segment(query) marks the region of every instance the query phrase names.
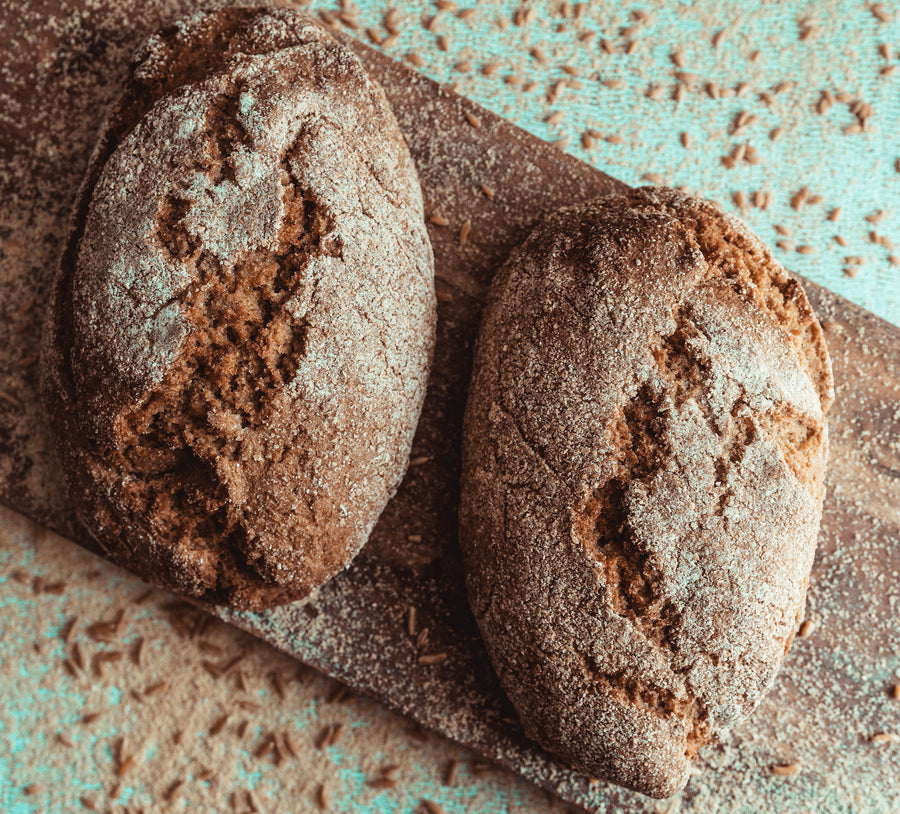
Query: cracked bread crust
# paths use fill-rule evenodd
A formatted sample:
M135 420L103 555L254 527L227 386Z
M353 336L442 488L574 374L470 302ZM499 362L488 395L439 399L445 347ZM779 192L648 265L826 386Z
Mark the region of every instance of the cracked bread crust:
M561 210L544 221L511 255L493 282L480 332L465 419L460 528L471 605L500 679L529 736L582 772L659 798L671 795L686 785L696 750L752 712L769 688L802 617L822 506L827 443L826 412L834 396L831 366L821 329L799 284L743 224L714 205L668 189L641 189Z
M153 583L195 597L253 610L303 597L352 561L403 477L425 392L436 330L433 263L416 171L387 101L353 54L310 17L293 11L241 8L200 12L149 38L132 63L124 94L112 111L93 156L73 214L71 233L54 287L42 350L42 390L78 516L107 556Z

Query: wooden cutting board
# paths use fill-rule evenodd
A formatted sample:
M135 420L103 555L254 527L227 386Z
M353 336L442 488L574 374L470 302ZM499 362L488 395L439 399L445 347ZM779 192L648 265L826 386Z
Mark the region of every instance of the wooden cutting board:
M748 722L719 744L707 748L685 793L662 803L572 773L525 739L500 691L467 605L456 528L461 419L480 312L493 270L538 218L560 206L624 188L622 184L357 41L347 40L388 94L419 170L436 262L440 328L431 382L407 477L357 561L310 600L256 615L212 607L209 611L574 803L597 811L900 811L900 746L876 735L900 732L900 703L888 696L900 676L900 330L813 283L805 286L825 328L835 367L837 398L831 417L831 456L824 519L809 597L810 634L796 641L772 692ZM91 145L71 133L96 133L105 103L111 102L130 53L149 29L191 3L137 5L131 2L94 4L66 34L76 43L66 51L45 8L27 24L47 37L37 45L59 55L41 60L14 42L8 51L11 76L0 88L10 99L38 87L41 101L22 108L16 124L0 129L0 201L21 211L21 217L9 213L0 232L0 501L89 547L88 541L72 520L54 453L49 447L37 398L37 353L43 296L64 237L65 221ZM773 774L775 764L797 764L801 772L794 778ZM68 119L80 123L72 131L47 124Z

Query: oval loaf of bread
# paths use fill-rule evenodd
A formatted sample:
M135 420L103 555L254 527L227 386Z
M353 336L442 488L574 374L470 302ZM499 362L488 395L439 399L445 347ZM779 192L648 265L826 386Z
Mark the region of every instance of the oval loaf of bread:
M403 477L425 392L435 334L433 262L416 170L383 92L366 74L359 60L311 17L287 10L223 9L199 13L152 37L136 56L124 91L97 146L74 216L72 232L54 289L43 352L43 394L65 465L73 506L101 548L114 560L156 584L193 596L253 609L305 596L353 559Z
M500 679L530 736L582 772L657 797L668 796L686 785L696 750L753 711L770 686L801 619L821 514L827 445L826 411L833 397L831 367L821 329L797 280L783 269L755 236L716 206L666 189L642 189L561 210L544 221L511 255L492 286L478 342L464 428L461 532L471 604Z

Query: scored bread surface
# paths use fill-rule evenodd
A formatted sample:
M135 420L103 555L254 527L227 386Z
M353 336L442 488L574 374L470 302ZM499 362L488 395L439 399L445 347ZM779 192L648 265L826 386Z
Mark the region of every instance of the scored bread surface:
M285 10L225 9L196 14L151 37L134 59L124 92L102 133L76 206L70 240L55 284L43 351L43 397L62 452L73 503L82 521L110 557L149 580L186 594L253 609L302 597L345 566L360 549L403 476L424 395L434 342L433 261L415 168L382 90L369 79L356 57L307 15Z
M465 420L460 527L471 604L502 684L519 713L527 734L579 770L656 797L668 796L686 785L696 750L752 712L770 686L802 616L821 514L827 445L825 413L833 397L831 366L820 327L797 280L783 269L755 236L716 206L666 189L641 189L560 210L542 223L510 256L492 284L478 342Z

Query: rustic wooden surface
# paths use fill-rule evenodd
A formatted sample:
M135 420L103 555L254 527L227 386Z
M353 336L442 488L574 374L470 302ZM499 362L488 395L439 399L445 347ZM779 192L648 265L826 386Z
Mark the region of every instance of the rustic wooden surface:
M420 172L428 216L441 215L449 225L429 227L435 252L439 306L439 338L428 398L413 452L414 465L357 561L311 600L260 614L240 614L216 607L210 611L575 803L593 810L657 811L648 799L571 773L524 739L496 682L467 607L456 537L456 508L461 418L480 309L493 268L539 217L555 208L623 187L620 183L365 46L350 41L370 71L385 86ZM743 788L761 804L783 811L809 811L840 799L840 787L868 787L871 811L900 807L894 780L900 775L900 750L892 746L873 752L872 735L900 731L900 706L887 700L888 686L900 673L900 636L897 631L900 542L900 330L811 283L806 287L825 327L835 366L838 394L831 417L832 449L824 521L810 593L810 616L817 621L812 636L795 644L773 691L750 721L722 744L707 751L702 771L679 801L683 810L698 810ZM86 542L69 518L53 456L42 438L34 365L0 370L0 495L0 500L48 526ZM0 279L4 292L33 292L39 300L56 246L9 243L4 243ZM7 318L0 325L0 341L34 353L41 319L14 319L7 304ZM787 799L764 770L774 763L798 761L808 768ZM26 153L32 134L26 128L1 135L0 156ZM428 640L419 648L407 630L408 608L417 608L417 630L428 629ZM46 211L59 221L64 207L47 192ZM447 654L440 664L421 664L422 654ZM460 229L471 222L466 244L461 246ZM8 262L12 245L20 260Z

